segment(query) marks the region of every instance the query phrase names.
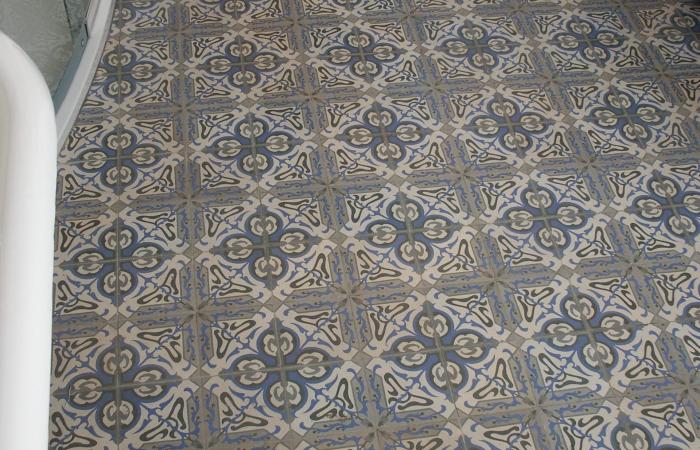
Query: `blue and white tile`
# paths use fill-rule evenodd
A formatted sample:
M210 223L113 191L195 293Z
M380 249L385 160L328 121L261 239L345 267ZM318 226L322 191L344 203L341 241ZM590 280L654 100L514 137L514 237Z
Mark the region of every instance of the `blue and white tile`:
M197 43L197 48L184 63L189 68L186 73L194 82L193 96L198 99L206 99L229 98L241 101L247 98L254 100L266 94L287 93L298 87L294 82L293 72L299 66L286 35L279 32L268 33L247 30L236 33L228 31L214 35L201 37Z
M700 212L700 185L694 177L697 166L693 164L675 166L668 164L658 163L638 171L641 176L633 180L633 188L628 191L626 211L619 214L620 219L634 228L637 232L640 247L648 251L660 248L672 249L686 255L691 255L700 249L697 237L700 233L700 222L697 217Z
M198 115L196 134L191 146L198 151L191 156L193 160L209 171L226 180L236 180L239 189L253 189L259 186L268 190L272 188L278 183L308 177L311 172L309 162L311 155L316 149L316 145L310 142L313 136L299 120L299 115L291 110L279 111L266 108L258 108L248 109L239 108L224 112L204 112Z
M578 105L571 115L579 120L576 124L588 133L596 150L617 149L627 148L629 153L641 158L647 155L657 155L662 152L685 148L690 145L690 136L681 118L676 112L676 108L664 95L657 83L640 83L616 81L608 84L599 83L583 87L569 97Z
M418 77L415 66L417 55L400 21L386 20L381 21L369 20L353 21L347 20L333 27L318 27L310 31L310 45L305 52L310 58L308 63L314 68L323 85L328 88L341 87L353 87L365 91L370 88L379 90L386 87L390 83Z
M441 76L447 80L470 80L475 78L481 81L500 80L506 76L522 73L528 69L528 54L531 50L524 36L519 33L512 17L499 17L495 18L483 17L473 14L463 15L459 13L447 18L437 18L423 23L423 31L427 38L421 45L430 49L429 55L435 60Z
M562 147L563 136L569 127L563 120L564 116L557 112L544 91L523 90L501 86L497 89L482 90L461 99L462 105L453 118L454 127L458 129L457 136L464 140L469 152L474 154L475 159L486 162L498 161L520 166L524 163L534 165L543 158Z
M590 194L584 184L574 176L562 177L547 177L534 174L517 185L507 186L501 194L503 200L493 215L489 210L488 216L489 224L485 229L491 236L498 237L500 251L516 264L523 260L535 261L551 268L557 268L561 266L575 267L586 253L583 249L593 246L610 218L605 215L597 213L602 207Z
M212 377L204 384L208 392L206 404L209 416L208 425L217 437L213 442L214 448L241 446L245 448L277 448L274 444L292 431L301 436L315 428L351 421L357 407L354 384L356 383L357 370L350 362L339 366L278 367L263 372L247 371L224 377Z
M649 36L649 40L660 52L669 65L697 64L700 53L700 48L694 34L700 30L700 11L697 6L691 3L677 3L665 5L660 5L637 12L638 18L644 28L640 31L645 35Z
M147 33L160 33L165 34L169 26L174 25L175 0L167 0L163 1L159 0L128 0L121 1L115 14L120 21L121 29L122 33L126 34Z
M56 235L51 448L418 449L695 448L700 421L695 380L700 363L698 235L700 208L700 140L698 7L686 1L506 0L119 0L99 66L79 118L59 156Z
M280 0L265 1L243 0L184 0L181 6L187 10L190 19L190 23L200 25L219 25L228 26L243 25L250 26L259 22L283 18L288 12L289 5Z
M639 68L643 66L644 62L641 40L636 39L624 15L613 10L595 9L591 10L578 9L570 11L564 11L555 15L537 15L534 20L538 33L538 39L543 43L542 47L554 63L556 68L563 72L580 71L593 71L599 74L606 72L614 74L623 69Z

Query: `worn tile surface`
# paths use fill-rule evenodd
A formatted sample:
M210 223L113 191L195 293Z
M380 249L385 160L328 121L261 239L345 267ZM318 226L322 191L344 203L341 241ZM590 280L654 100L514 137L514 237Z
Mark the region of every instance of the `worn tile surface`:
M51 449L152 449L700 449L700 4L691 1L611 0L118 0L104 54L79 118L60 156L55 280Z

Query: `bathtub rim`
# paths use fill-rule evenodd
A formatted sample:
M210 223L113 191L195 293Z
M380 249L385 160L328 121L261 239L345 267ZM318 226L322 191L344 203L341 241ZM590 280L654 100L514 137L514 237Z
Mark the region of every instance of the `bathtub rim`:
M57 146L54 108L48 86L36 65L12 39L0 32L0 100L0 119L3 135L0 141L0 178L2 185L0 198L0 448L24 450L46 448L48 441L51 365L52 292Z

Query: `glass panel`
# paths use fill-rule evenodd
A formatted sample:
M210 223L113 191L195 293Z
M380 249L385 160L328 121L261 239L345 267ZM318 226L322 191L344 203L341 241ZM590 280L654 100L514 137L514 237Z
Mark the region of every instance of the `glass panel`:
M72 37L75 42L78 39L89 2L89 0L63 0L64 5L69 26Z
M90 0L0 0L0 29L20 45L35 62L43 74L54 97L54 102L57 108L63 95L57 95L58 91L66 88L70 81L63 78L71 78L77 62L79 62L86 39L83 23L86 10Z

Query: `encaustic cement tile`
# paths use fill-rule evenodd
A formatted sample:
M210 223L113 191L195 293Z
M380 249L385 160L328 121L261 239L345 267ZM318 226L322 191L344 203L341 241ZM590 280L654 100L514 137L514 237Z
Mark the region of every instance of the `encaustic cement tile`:
M54 288L54 326L50 448L433 449L696 448L700 431L697 371L700 366L700 258L700 50L700 9L689 1L558 0L545 2L498 0L119 0L105 48L81 112L59 156Z

